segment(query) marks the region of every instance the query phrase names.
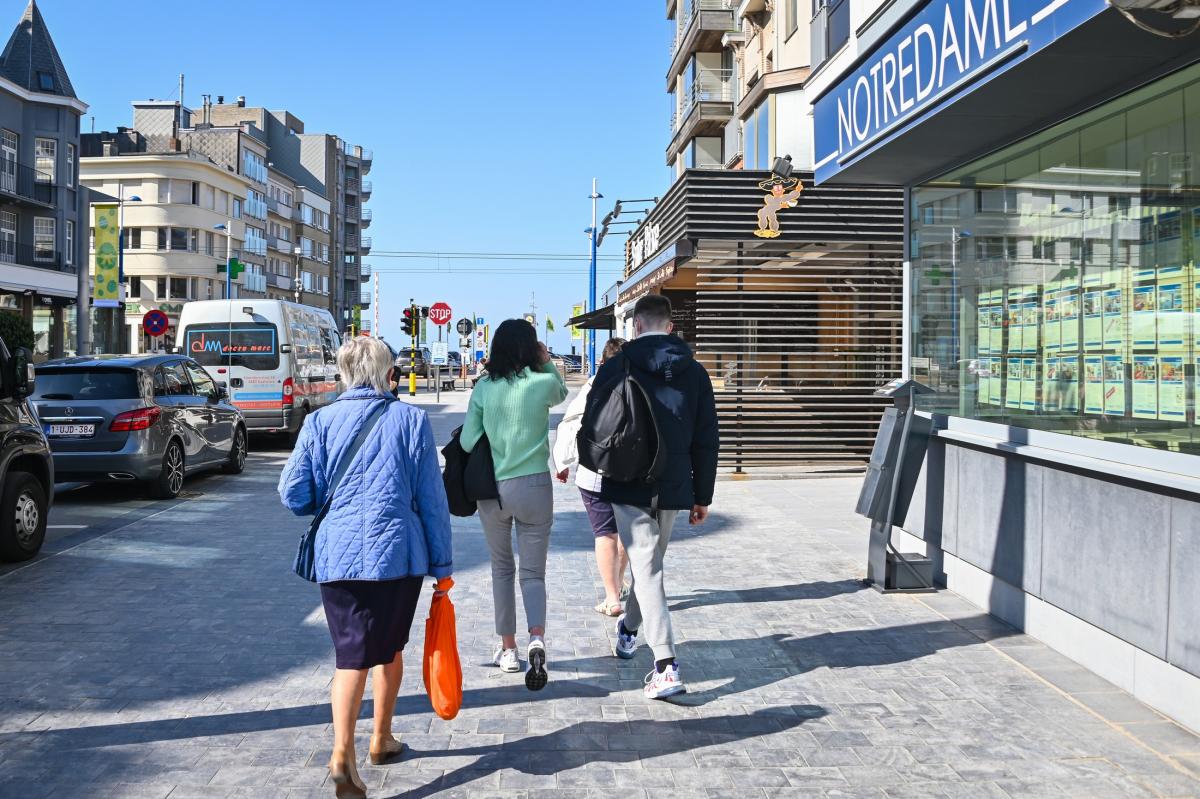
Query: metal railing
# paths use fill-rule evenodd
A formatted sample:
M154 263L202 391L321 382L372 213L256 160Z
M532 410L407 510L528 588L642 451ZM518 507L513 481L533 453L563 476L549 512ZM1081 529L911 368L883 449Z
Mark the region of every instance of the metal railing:
M348 177L345 180L345 189L347 192L358 193L360 189L360 181L358 178Z
M359 304L365 306L370 305L372 298L372 291L369 289L360 289Z
M367 208L360 207L359 217L363 226L369 225L373 218L372 210Z
M679 17L675 36L669 44L669 55L673 59L678 49L687 37L689 29L695 23L701 12L706 11L728 12L730 14L729 29L733 30L737 24L733 17L733 9L727 0L691 0L689 9Z
M353 145L348 142L343 142L343 152L347 155L365 161L373 161L373 151L369 149L365 148L360 145Z
M689 109L700 102L720 102L732 104L734 99L734 70L714 70L698 74L686 88L684 98L684 108Z
M360 237L356 234L346 234L344 241L344 245L347 250L353 251L358 249Z
M61 271L64 267L62 253L50 247L19 242L11 239L0 239L0 263L20 264Z
M359 236L359 242L360 250L365 253L370 251L372 246L372 238L369 236Z
M46 205L54 205L55 187L51 181L50 175L25 165L10 161L6 163L0 163L0 193Z
M364 263L360 265L360 279L364 281L370 278L372 274L372 265Z
M372 193L373 187L372 181L368 180L361 180L361 193L364 195L369 195Z

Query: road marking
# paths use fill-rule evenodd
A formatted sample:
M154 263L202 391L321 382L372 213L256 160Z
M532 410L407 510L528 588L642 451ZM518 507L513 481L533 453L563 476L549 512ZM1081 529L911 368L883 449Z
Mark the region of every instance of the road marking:
M47 530L70 529L84 529L89 525L75 524L59 524L57 525L47 525Z

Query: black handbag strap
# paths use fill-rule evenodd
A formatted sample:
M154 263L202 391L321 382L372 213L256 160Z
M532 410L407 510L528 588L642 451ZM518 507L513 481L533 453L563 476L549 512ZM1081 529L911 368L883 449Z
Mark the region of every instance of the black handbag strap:
M343 477L364 443L366 438L387 409L388 405L395 400L389 399L384 400L368 414L357 434L340 461L330 481L327 498L312 524L314 531L321 522L330 508L336 491Z

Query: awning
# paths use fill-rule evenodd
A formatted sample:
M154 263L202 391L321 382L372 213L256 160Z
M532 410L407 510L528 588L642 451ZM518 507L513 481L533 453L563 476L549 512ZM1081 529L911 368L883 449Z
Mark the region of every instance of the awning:
M0 291L20 293L29 290L38 295L64 298L68 299L77 297L77 275L72 272L61 272L57 270L9 264L4 264L0 269Z
M595 311L583 314L570 319L567 324L573 327L584 329L615 330L615 316L614 305L609 305Z

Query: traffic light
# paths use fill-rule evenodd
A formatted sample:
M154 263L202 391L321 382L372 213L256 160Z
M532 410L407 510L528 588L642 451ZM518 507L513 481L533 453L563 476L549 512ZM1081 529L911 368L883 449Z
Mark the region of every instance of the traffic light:
M417 321L414 314L414 306L409 306L404 309L403 313L402 332L407 336L415 336L417 331Z
M426 320L429 316L430 310L430 306L423 306L420 308L421 314L421 318Z

